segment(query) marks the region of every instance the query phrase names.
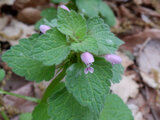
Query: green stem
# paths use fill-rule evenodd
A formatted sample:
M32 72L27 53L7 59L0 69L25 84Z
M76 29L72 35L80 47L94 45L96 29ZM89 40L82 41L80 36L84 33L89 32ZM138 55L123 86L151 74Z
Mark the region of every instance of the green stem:
M62 72L58 74L58 75L50 84L47 88L42 98L41 102L46 102L48 97L49 95L50 97L51 92L48 91L53 91L55 87L64 77L66 73L66 67L65 67Z
M0 90L0 94L5 94L13 96L27 100L38 103L40 103L40 99L32 97L25 96L18 94L5 91L1 89Z
M4 110L1 110L0 115L1 113L1 115L4 119L5 120L9 120L8 116L7 115ZM1 106L1 105L0 104L0 106Z

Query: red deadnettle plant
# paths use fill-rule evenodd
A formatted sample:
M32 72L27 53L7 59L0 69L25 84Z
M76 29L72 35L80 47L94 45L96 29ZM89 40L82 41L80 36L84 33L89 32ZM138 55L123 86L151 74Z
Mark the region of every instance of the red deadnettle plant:
M133 120L130 110L127 107L119 97L111 92L110 89L111 84L120 82L121 76L123 72L123 68L121 64L121 58L114 54L118 48L123 42L112 33L108 25L104 23L103 19L96 17L90 18L86 20L82 15L72 10L69 10L66 6L62 5L58 8L57 19L51 22L50 26L44 25L39 26L42 34L34 34L30 37L19 41L19 45L14 46L3 54L2 58L12 69L17 75L24 76L28 80L37 82L53 80L52 81L46 90L42 98L32 113L32 120Z

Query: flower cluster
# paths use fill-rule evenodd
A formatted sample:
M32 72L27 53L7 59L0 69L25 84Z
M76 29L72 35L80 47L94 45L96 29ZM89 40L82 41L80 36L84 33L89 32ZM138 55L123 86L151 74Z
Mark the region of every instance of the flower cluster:
M85 52L81 54L81 59L86 65L87 66L84 71L85 74L88 74L88 72L93 73L94 72L94 68L92 67L91 66L94 61L94 58L92 54L88 52ZM106 54L104 57L105 59L113 65L116 64L120 64L122 61L122 59L118 56L114 54Z
M88 52L85 52L81 54L81 59L86 65L87 66L84 71L85 74L88 74L89 72L92 73L94 72L94 68L92 67L91 66L94 61L94 58L92 54ZM104 57L105 59L113 65L116 64L120 64L122 60L121 59L120 57L114 54L106 54ZM51 29L49 26L45 25L41 25L40 27L40 31L44 34L50 29ZM63 5L58 6L63 9L68 11L69 13L70 11L67 6Z
M49 26L45 25L40 25L40 29L41 33L45 34L49 29L51 29ZM68 7L64 5L60 5L59 7L63 9L68 11L69 13L70 11Z
M94 68L92 67L91 66L94 61L94 58L92 54L88 52L85 52L81 54L81 59L86 65L87 66L84 71L85 74L88 74L88 72L93 73L94 72Z

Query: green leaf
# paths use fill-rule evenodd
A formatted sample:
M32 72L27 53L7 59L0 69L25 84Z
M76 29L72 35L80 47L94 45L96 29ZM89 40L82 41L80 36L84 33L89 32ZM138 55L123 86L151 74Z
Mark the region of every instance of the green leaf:
M89 109L97 114L101 111L103 107L105 102L106 96L109 92L110 80L112 77L112 65L102 58L95 58L95 62L93 63L94 73L92 74L90 73L86 74L85 75L84 70L86 67L84 64L80 63L73 64L67 71L66 80L65 84L69 92L73 94L73 95L76 99L81 105L89 107Z
M57 79L62 79L60 78L65 76L61 75L64 73L60 74L60 76L58 75L59 77L58 78L56 77L49 86L44 94L40 104L37 105L32 113L33 119L34 120L51 120L51 118L48 114L48 108L49 106L47 102L47 100L54 92L54 94L58 92L63 89L65 85L63 84L65 83L59 83L55 84L55 81L56 83Z
M48 20L44 18L44 19L39 20L35 25L35 29L38 30L39 30L40 26L40 25L44 24L42 25L47 25L51 27L56 27L57 25L57 19L52 19L54 20L48 21Z
M2 60L8 63L8 64L12 69L15 73L21 76L25 76L27 80L31 80L34 81L39 82L43 80L49 80L54 76L54 72L55 68L54 66L44 66L42 63L42 62L35 60L31 57L32 55L32 51L34 48L34 44L36 44L37 40L38 38L39 40L39 35L35 34L33 35L27 39L23 39L19 41L19 45L14 46L9 50L2 55Z
M5 75L5 71L2 69L0 69L0 81L4 79Z
M112 73L113 71L113 76L111 81L114 83L119 83L122 78L121 77L122 73L123 75L124 70L123 66L120 64L115 64L114 66L113 64Z
M46 9L41 12L41 16L44 18L45 18L50 21L51 20L55 18L56 18L57 12L56 8L48 8Z
M78 7L81 11L81 12L90 17L93 17L98 16L99 12L98 7L99 4L99 0L76 0L76 3Z
M106 102L103 110L100 115L100 119L98 120L133 120L133 117L130 110L128 109L127 105L125 105L123 101L116 95L114 94L109 94L111 95L107 95Z
M107 24L111 26L114 26L116 22L116 19L113 12L109 6L104 2L100 2L99 5L99 11L101 15L104 19Z
M48 97L51 96L52 93L62 88L64 88L64 84L63 83L59 83L59 81L63 79L65 77L66 73L66 68L64 68L62 72L60 74L59 73L57 77L56 75L56 77L50 84L47 88L42 98L41 102L44 102L42 103L47 102Z
M87 107L84 107L79 104L72 95L68 93L66 89L64 89L62 90L57 93L52 95L52 98L51 96L48 103L49 105L48 112L52 119L53 118L55 120L96 120L95 117L95 116L92 112L91 113Z
M19 116L19 120L32 120L32 114L30 113L24 113Z
M59 8L58 11L58 29L63 33L67 35L68 35L74 39L76 39L83 38L86 34L87 29L86 22L85 18L84 18L79 14L74 11L71 11L69 12L63 9Z
M51 0L51 2L56 3L66 3L70 1L71 0Z
M98 54L98 52L96 48L98 47L97 44L97 40L96 42L95 38L88 36L85 37L81 40L81 39L79 40L83 42L76 43L78 42L76 42L72 43L70 48L72 48L70 49L76 52L80 52L78 51L82 52L86 52L86 51L96 54Z
M88 34L93 37L94 37L97 43L98 47L97 49L98 55L102 55L110 53L114 53L118 48L119 46L123 44L123 42L118 38L110 31L109 26L104 23L103 19L96 17L95 18L89 19L88 22Z
M37 60L41 61L46 65L52 65L56 64L56 65L61 63L65 58L66 60L66 58L70 52L70 49L68 45L67 46L66 36L61 33L55 28L52 29L47 31L47 33L42 35L38 38L37 42L34 46L33 54L32 57Z
M39 20L35 25L36 30L39 30L40 25L44 24L50 26L51 27L55 27L57 24L57 22L55 18L56 18L57 12L55 8L48 8L44 10L41 12L42 19Z
M41 103L37 105L34 110L32 114L33 118L33 120L50 120L50 116L48 114L48 104L46 103Z

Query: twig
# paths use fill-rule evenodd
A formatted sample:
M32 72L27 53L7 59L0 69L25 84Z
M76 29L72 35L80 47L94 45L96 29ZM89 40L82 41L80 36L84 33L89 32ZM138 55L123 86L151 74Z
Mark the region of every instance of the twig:
M0 111L1 116L5 119L3 120L9 120L8 116L7 115L3 109L1 110ZM1 108L1 104L0 106Z
M13 96L27 100L38 103L40 103L40 99L32 97L25 96L14 93L8 92L1 89L0 90L0 94L5 94Z

